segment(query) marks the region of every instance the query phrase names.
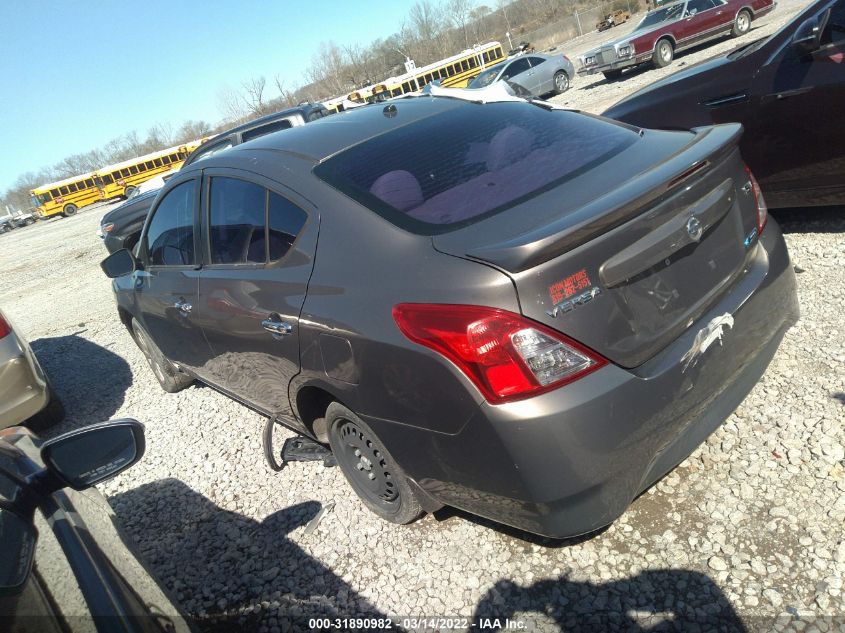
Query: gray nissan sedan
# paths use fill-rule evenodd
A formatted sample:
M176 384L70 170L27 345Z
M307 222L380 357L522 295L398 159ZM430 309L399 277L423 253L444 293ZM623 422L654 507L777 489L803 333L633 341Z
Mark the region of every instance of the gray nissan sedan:
M737 148L743 128L732 124L679 132L647 130L534 102L481 103L427 96L364 107L238 146L181 171L163 188L146 222L136 254L120 250L102 263L114 282L119 314L166 391L175 391L199 379L274 420L330 446L349 483L367 507L387 520L403 524L447 504L542 536L563 537L589 532L611 523L641 493L692 452L735 409L760 378L798 312L795 279L783 238Z

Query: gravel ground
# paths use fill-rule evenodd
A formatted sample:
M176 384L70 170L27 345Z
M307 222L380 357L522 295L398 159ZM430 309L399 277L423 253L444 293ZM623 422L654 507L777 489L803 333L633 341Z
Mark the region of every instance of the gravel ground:
M174 395L163 393L116 315L110 287L97 264L106 253L94 232L105 207L88 208L73 218L56 220L0 235L0 304L29 338L67 408L68 418L58 431L115 417L135 417L147 425L147 454L140 464L102 487L117 514L155 572L206 631L242 624L256 631L287 631L294 616L455 616L457 625L490 617L510 617L540 631L562 628L723 630L844 630L845 523L845 391L842 269L845 264L845 209L793 210L774 214L782 223L798 274L802 319L788 334L763 379L726 423L685 462L635 502L622 518L598 534L566 541L545 540L449 510L406 527L391 526L362 509L338 470L317 462L295 463L276 475L264 465L260 442L263 418L208 388L196 386ZM650 70L623 81L586 90L583 79L563 100L582 100L578 107L600 111L610 92L661 76ZM332 507L313 533L304 528L319 510ZM787 17L778 9L767 29Z

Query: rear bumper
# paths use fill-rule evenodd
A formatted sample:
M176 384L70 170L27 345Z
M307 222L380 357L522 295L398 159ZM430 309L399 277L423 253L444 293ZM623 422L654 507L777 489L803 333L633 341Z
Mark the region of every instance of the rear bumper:
M525 401L496 406L484 403L459 434L408 438L409 428L388 447L406 471L433 499L527 531L553 537L566 537L594 531L620 516L635 497L690 454L740 404L765 371L787 329L797 321L799 313L795 278L779 226L771 219L748 261L747 271L725 296L670 346L641 366L629 371L612 364L569 386ZM722 344L715 343L685 370L683 358L692 347L696 334L713 319L727 313L733 315L734 327L725 330Z
M36 414L49 404L50 394L45 375L36 358L27 344L13 332L0 340L0 429L19 424Z

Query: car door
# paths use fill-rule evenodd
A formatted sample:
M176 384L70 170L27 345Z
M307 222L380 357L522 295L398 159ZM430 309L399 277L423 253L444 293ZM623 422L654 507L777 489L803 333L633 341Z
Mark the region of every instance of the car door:
M552 64L542 57L536 56L528 56L528 60L531 67L526 74L529 79L526 82L531 84L523 86L537 96L543 95L550 92L554 89L552 78L553 72L551 68Z
M205 172L203 211L204 241L207 262L200 277L200 299L203 305L202 327L210 345L212 357L206 368L209 382L270 415L293 419L287 387L300 368L299 345L299 317L313 265L318 223L316 212L305 200L281 185L257 175L237 170L212 169Z
M709 31L717 26L717 18L713 0L689 0L684 11L684 16L677 26L678 31L677 36L678 48L685 48L707 39Z
M195 371L202 367L208 357L209 349L201 330L196 324L200 307L198 303L199 275L199 240L195 229L198 218L199 186L199 174L167 184L169 188L160 197L151 212L140 241L138 255L141 266L132 274L137 317L156 345L169 360Z
M528 86L531 84L531 78L527 74L530 69L530 63L526 57L520 57L509 64L502 73L499 79L503 81L511 81L521 86L533 94L537 94Z
M764 190L795 199L791 203L840 204L845 196L845 127L839 121L845 99L845 0L837 0L825 7L817 16L822 27L819 48L812 52L802 52L789 42L763 66L752 83L751 100L758 105L744 122L747 128L745 137L754 139L754 143L744 143L742 149L749 162L755 165L755 173Z

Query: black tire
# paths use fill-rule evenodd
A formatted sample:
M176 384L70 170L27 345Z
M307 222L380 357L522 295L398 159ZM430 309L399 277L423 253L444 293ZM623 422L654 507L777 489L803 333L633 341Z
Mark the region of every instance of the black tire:
M331 403L327 409L326 417L330 446L341 470L355 492L370 510L385 520L398 524L407 524L418 518L423 512L420 503L401 469L376 435L357 415L339 403Z
M129 198L137 189L137 187L130 185L125 188L124 193L124 197Z
M554 94L557 95L561 94L569 89L570 85L570 80L568 75L565 71L561 70L556 72L553 79L554 87Z
M608 81L614 81L620 78L622 74L622 70L611 70L603 72L604 77Z
M76 214L78 210L77 206L73 204L69 204L64 207L62 214L65 217L70 217Z
M746 9L742 9L737 15L732 28L731 35L735 37L738 37L747 33L750 29L752 18L750 12Z
M33 218L30 218L26 219L24 224L25 226L29 226L35 223L37 221Z
M674 60L674 48L671 41L665 38L658 41L655 45L652 57L655 67L660 68L668 66Z
M132 332L136 343L146 359L163 390L169 393L175 393L189 386L194 381L191 377L179 371L162 353L139 323L133 318L132 323Z

